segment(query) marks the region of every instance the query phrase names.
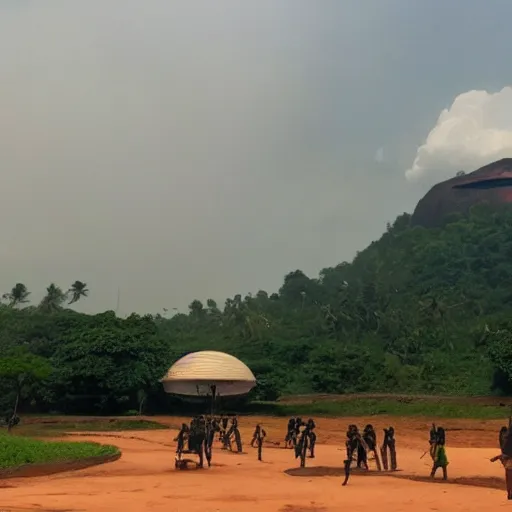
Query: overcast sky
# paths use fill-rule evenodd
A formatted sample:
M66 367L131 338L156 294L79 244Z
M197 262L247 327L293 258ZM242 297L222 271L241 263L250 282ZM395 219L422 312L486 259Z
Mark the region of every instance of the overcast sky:
M92 311L115 309L118 286L121 291L121 315L133 311L154 313L175 307L183 311L194 298L219 300L238 293L278 290L286 272L299 268L314 277L320 269L351 258L384 231L386 222L411 209L433 182L422 167L423 179L407 180L405 175L441 114L459 94L476 89L493 93L512 83L510 25L512 2L505 0L181 0L0 0L0 126L2 242L0 246L0 291L7 291L17 282L26 283L37 301L52 280L65 288L77 278L88 283L91 293L80 309Z

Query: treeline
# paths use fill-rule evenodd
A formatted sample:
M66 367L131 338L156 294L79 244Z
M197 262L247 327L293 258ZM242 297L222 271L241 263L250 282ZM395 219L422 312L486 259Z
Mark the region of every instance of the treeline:
M31 312L35 309L45 312L55 312L63 309L66 303L69 305L75 303L88 296L89 291L86 283L77 280L65 291L54 283L52 283L47 287L46 292L43 298L37 306L30 306ZM25 306L30 302L30 297L31 293L23 283L17 283L10 291L2 295L0 301L0 305L7 306L11 308Z
M73 286L59 303L44 299L38 307L27 307L15 287L0 308L0 390L7 407L19 394L23 407L41 411L117 413L130 410L168 410L170 403L158 381L172 361L189 352L204 349L227 351L245 361L260 381L252 397L271 401L284 394L372 392L386 392L478 395L511 392L512 365L512 209L477 206L465 217L452 216L441 230L411 227L409 214L400 215L379 240L357 255L353 262L322 270L314 280L298 270L288 274L277 293L258 292L247 296L236 295L220 306L212 300L191 302L188 314L178 314L168 320L159 315L117 318L113 312L87 316L65 309L65 305L87 295L84 282L81 295L74 295Z

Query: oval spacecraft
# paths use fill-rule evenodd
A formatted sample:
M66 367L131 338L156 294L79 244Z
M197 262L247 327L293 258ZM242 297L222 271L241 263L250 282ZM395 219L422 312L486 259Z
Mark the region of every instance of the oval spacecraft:
M234 396L247 394L256 384L256 379L252 372L242 361L231 355L216 351L200 351L188 354L174 363L160 381L163 385L165 392L172 394L187 396Z

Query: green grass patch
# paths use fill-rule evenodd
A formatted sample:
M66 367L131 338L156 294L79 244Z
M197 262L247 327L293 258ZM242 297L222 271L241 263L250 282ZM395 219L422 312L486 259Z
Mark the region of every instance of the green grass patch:
M61 430L91 431L98 432L134 430L154 430L165 429L169 427L156 422L145 420L115 420L99 421L95 421L75 422L56 424Z
M0 433L0 469L10 468L25 464L61 462L76 460L97 456L112 455L119 453L118 447L108 445L102 445L90 442L55 442L39 440Z
M312 403L284 404L277 402L254 402L248 405L242 412L246 413L289 417L298 415L303 416L320 416L335 417L384 415L395 416L420 416L444 418L490 419L506 418L509 414L510 408L497 405L484 405L455 403L441 400L437 401L416 399L402 401L390 399L362 398L355 399L311 402Z
M56 436L62 435L67 432L101 432L124 431L151 430L167 429L167 426L156 422L145 420L119 419L87 421L52 421L51 418L41 420L36 423L23 424L23 417L22 423L13 429L13 433L17 435L22 435L35 437Z

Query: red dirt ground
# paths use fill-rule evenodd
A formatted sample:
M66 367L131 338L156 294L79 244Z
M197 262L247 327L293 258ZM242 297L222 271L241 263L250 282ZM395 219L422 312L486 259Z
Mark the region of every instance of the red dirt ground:
M77 439L116 444L124 454L117 462L82 470L43 477L10 479L0 482L0 512L36 510L40 512L113 512L337 512L341 510L390 512L415 511L474 512L508 505L504 491L503 470L499 463L490 463L488 459L497 454L497 434L503 421L448 420L441 423L447 430L447 446L450 483L433 482L426 478L431 470L428 455L420 459L427 446L429 421L415 418L372 418L372 422L380 435L384 426L394 425L396 432L399 471L391 475L377 472L370 461L370 474L353 473L346 488L341 486L344 453L341 449L347 425L354 422L363 428L366 421L360 418L317 419L318 442L316 458L307 460L307 467L301 470L291 451L278 446L282 442L287 420L283 418L245 417L240 420L246 454L232 454L215 448L212 469L178 471L174 469L174 431L166 430L88 434L73 434ZM260 422L269 434L263 452L263 462L258 462L256 452L249 444L254 425ZM173 427L181 423L181 418L151 417L153 421L159 421Z

